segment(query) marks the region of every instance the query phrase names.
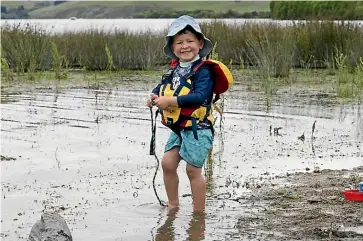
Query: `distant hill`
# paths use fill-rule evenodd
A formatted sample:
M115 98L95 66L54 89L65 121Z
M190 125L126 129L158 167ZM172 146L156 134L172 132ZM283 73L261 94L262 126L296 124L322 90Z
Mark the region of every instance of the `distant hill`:
M201 1L197 2L191 1L163 1L159 2L149 1L61 1L45 1L41 2L33 1L1 1L2 18L31 18L35 19L58 18L69 18L73 17L82 18L114 18L155 17L164 17L173 16L172 12L177 15L186 11L189 13L202 14L220 14L217 16L230 17L236 17L240 16L251 17L258 17L261 12L269 13L269 1L214 1L209 2Z
M9 19L26 18L30 18L29 13L40 8L41 8L54 4L54 2L50 1L1 1L1 18L4 19Z

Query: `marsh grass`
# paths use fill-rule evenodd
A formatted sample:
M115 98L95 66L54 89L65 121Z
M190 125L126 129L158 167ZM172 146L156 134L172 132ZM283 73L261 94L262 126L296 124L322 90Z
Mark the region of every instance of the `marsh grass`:
M232 60L234 64L245 66L260 66L265 74L267 73L271 76L288 76L290 68L324 68L333 67L336 48L347 57L346 64L348 69L353 70L359 63L359 57L363 56L363 34L362 27L344 23L335 23L326 21L318 22L297 23L285 26L274 24L257 23L241 24L229 24L217 20L201 24L202 30L214 43L218 43L216 50L221 61L227 63ZM91 29L80 32L50 35L38 27L29 25L25 29L18 26L10 26L4 25L1 30L2 38L2 47L10 68L15 69L19 72L26 72L30 68L38 70L49 69L53 67L52 63L51 42L55 43L60 55L66 59L70 68L80 68L85 67L89 70L107 70L109 66L111 53L114 70L121 69L150 69L160 65L168 64L169 60L162 54L162 48L164 44L164 32L155 33L150 31L142 32L133 32L117 29L110 31ZM105 51L106 45L109 52Z
M2 57L6 58L10 68L15 70L18 73L22 73L31 71L49 69L51 61L50 46L49 37L44 31L40 29L36 26L32 26L28 25L25 29L18 27L11 28L6 26L2 27L1 31L1 35Z
M4 78L9 82L13 80L12 71L10 69L6 59L5 58L1 58L1 73Z
M207 190L208 194L213 195L214 186L213 165L214 162L213 157L213 149L209 149L211 150L208 152L207 160L204 165L205 169L204 167L205 174L204 172L206 183L206 192Z
M337 91L339 96L343 98L349 98L362 95L353 93L355 89L360 88L353 88L352 79L353 77L358 84L360 78L357 71L353 72L359 64L359 59L363 54L363 29L352 24L338 23L338 24L328 21L299 23L295 23L290 26L284 26L273 24L259 24L229 25L216 21L209 24L202 25L203 29L212 41L217 41L218 45L216 50L220 59L224 61L231 59L240 66L240 71L245 70L253 66L259 69L254 79L260 83L261 87L265 94L267 107L271 106L271 98L276 92L280 86L286 83L292 85L297 81L296 77L291 75L292 70L302 69L306 73L311 69L328 69L332 76L338 75L338 86ZM337 53L341 54L345 57L344 62L344 68L338 65L339 61L336 60ZM318 85L314 81L320 82L322 78L315 78L311 80L307 77L309 85ZM325 78L329 83L332 78ZM253 85L248 85L251 89Z
M292 66L292 60L294 57L294 48L295 48L293 39L288 31L280 31L275 28L281 28L276 25L267 25L265 26L258 26L263 29L255 31L255 35L246 42L250 50L249 59L250 57L250 62L254 63L262 70L263 77L267 79L271 77L285 77L289 76L290 70Z
M106 70L107 70L110 77L111 80L111 72L114 68L113 60L112 55L106 43L105 48L105 50L107 58L107 63Z
M72 48L67 50L69 55L68 59L75 65L84 66L89 70L134 69L148 69L158 64L161 57L162 42L157 37L147 33L141 34L128 32L116 31L114 33L106 32L102 30L90 30L80 33L68 34L66 40L62 39L62 36L58 36L59 40L66 44ZM67 47L64 44L63 48Z
M343 98L361 97L363 85L362 81L363 31L362 27L341 23L336 24L328 21L299 23L285 26L274 24L255 23L243 24L227 24L218 20L201 24L203 32L215 43L211 57L221 61L233 68L238 68L241 73L245 74L249 71L254 72L253 80L258 83L266 96L266 105L271 106L271 98L281 85L291 85L299 81L293 73L301 70L306 73L306 77L310 76L309 70L327 69L330 76L324 78L327 84L333 84L339 96ZM160 33L122 31L118 29L111 31L89 29L81 32L50 35L38 27L29 25L25 28L4 25L1 30L1 39L2 75L6 80L14 79L35 81L44 78L42 72L51 70L55 73L47 72L46 76L52 75L59 81L67 78L74 68L84 75L77 81L87 82L90 88L99 88L106 82L112 81L119 71L152 71L170 63L169 59L162 53L165 31ZM308 79L308 85L316 85L321 79ZM219 106L222 114L224 106L224 95ZM105 81L103 70L108 74ZM249 84L250 88L255 88L253 84ZM91 70L93 75L88 75Z
M61 56L59 54L56 44L53 42L51 42L51 47L53 59L53 69L55 74L55 78L59 80L61 79Z
M352 99L356 98L360 100L362 98L363 80L363 60L361 56L358 64L352 72L347 66L347 56L337 50L335 58L336 74L338 79L336 83L337 95L343 99Z
M266 106L270 107L271 103L270 102L271 96L277 91L273 79L278 80L289 77L292 66L292 61L294 57L295 44L293 38L290 37L291 35L290 31L282 31L280 26L271 24L269 25L263 25L257 26L262 29L255 29L249 40L246 41L249 51L249 62L257 65L263 78L262 85L266 99Z
M363 57L360 57L360 61L358 65L356 66L355 71L354 80L354 84L355 96L357 96L360 101L363 97Z
M336 56L335 57L335 63L337 67L338 72L337 91L339 97L348 97L351 93L352 92L351 90L352 86L350 84L348 71L345 64L346 58L343 54L338 52Z

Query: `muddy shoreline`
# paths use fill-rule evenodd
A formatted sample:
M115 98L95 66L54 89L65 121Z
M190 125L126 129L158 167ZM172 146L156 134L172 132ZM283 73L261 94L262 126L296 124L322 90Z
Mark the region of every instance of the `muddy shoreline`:
M332 170L326 169L307 172L301 172L278 178L279 184L274 181L261 184L256 184L251 187L251 195L237 200L250 210L240 217L236 225L243 237L252 240L344 240L358 241L363 239L363 202L353 202L345 199L341 193L344 189L357 188L357 183L362 180L363 176L363 166L349 170Z

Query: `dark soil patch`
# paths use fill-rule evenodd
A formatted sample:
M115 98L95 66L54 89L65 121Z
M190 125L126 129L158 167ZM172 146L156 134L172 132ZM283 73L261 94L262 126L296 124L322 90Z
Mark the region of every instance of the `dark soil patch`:
M345 188L356 188L358 182L363 179L363 166L352 170L325 170L306 173L298 173L283 179L284 184L277 187L270 185L263 186L260 188L254 188L253 195L248 202L258 208L249 215L242 217L238 220L237 226L241 233L250 238L266 240L363 240L363 235L362 231L363 223L363 202L354 202L346 200L341 193Z

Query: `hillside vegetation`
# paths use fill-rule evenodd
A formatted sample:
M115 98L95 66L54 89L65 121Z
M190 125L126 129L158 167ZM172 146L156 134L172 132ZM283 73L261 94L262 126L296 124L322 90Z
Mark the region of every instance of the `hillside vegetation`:
M38 2L25 2L21 1L17 2L2 1L1 5L7 8L8 11L12 9L17 8L22 5L27 13L29 18L39 19L50 18L68 18L72 17L83 18L123 18L146 17L156 11L172 13L176 13L178 14L182 11L197 12L201 10L204 10L210 13L224 13L230 10L235 14L254 13L253 15L257 16L259 12L269 12L269 2L227 1L213 1L209 2L201 1L197 2L191 1L158 1L100 1L62 2L56 5L52 2L46 2L42 5ZM1 17L6 16L3 12Z
M47 19L51 18L66 19L73 17L80 18L174 18L186 14L191 15L197 18L263 18L299 20L309 20L313 19L328 20L359 20L363 19L363 1L236 1L228 0L214 1L196 1L187 0L183 1L1 1L1 19L8 19L29 18L38 19Z

